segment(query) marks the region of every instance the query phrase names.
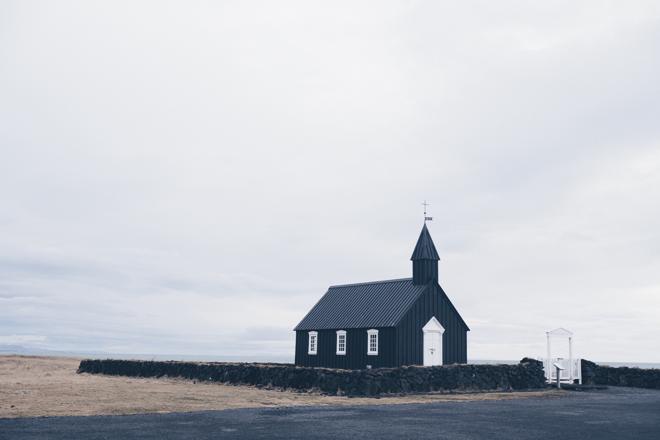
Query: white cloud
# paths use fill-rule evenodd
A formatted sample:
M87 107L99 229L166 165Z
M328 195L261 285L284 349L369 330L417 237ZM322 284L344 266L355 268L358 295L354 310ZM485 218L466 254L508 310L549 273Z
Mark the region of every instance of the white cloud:
M47 338L41 335L21 335L14 334L10 335L0 335L0 344L14 345L29 344L39 344L45 342Z
M420 227L419 201L432 200L432 232L441 256L441 282L472 328L470 357L510 359L543 354L543 331L562 325L576 331L576 347L588 357L607 360L658 361L659 216L660 112L659 4L652 1L472 2L457 4L441 2L335 2L324 7L302 2L219 3L147 2L9 2L0 6L0 220L0 335L44 335L43 348L173 353L282 355L293 350L290 330L331 284L409 275L409 256ZM275 339L263 342L263 328Z

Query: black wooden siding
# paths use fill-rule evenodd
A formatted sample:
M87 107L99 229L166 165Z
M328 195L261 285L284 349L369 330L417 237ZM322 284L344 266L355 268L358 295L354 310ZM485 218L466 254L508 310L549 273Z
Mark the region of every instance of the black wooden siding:
M443 364L462 363L467 363L467 327L464 323L444 292L435 282L416 302L407 313L396 328L396 345L399 349L396 361L398 365L423 365L423 335L422 328L434 315L445 329L443 336Z
M433 283L417 300L404 316L397 327L379 327L379 352L377 356L367 355L367 328L349 329L318 330L318 347L316 355L308 355L308 330L296 331L296 345L295 364L301 366L353 369L362 369L371 364L372 368L423 364L423 327L434 315L445 329L443 336L443 364L467 363L467 327L440 286ZM347 354L343 355L336 355L336 330L345 330L347 334Z
M418 285L425 285L432 281L436 281L438 277L438 264L436 260L417 260L413 262L413 284Z
M367 328L353 329L318 330L318 340L317 355L308 355L308 337L309 331L296 331L296 345L295 364L299 366L322 367L348 369L363 369L370 364L373 368L397 366L396 331L392 326L388 328L379 328L379 340L378 355L367 355L368 341ZM347 334L346 355L336 355L336 330L345 330Z

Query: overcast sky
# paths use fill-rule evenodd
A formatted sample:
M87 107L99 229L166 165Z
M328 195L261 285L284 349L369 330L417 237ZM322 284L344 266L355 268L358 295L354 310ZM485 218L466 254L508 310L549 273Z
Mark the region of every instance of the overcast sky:
M660 362L660 5L659 1L349 1L345 2L159 1L4 1L0 5L0 344L58 350L257 357L276 360L293 359L293 328L330 285L411 276L409 259L422 224L422 200L430 200L430 230L441 257L439 281L469 325L468 351L470 359L513 359L545 355L545 331L562 326L575 332L575 354L595 360Z

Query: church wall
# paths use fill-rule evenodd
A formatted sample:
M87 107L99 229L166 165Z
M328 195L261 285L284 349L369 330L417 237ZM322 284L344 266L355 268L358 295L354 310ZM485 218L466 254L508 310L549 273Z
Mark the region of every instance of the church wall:
M396 337L394 328L379 328L379 355L367 355L367 328L362 329L346 329L318 330L318 349L316 355L308 355L308 331L296 331L296 346L295 365L300 366L334 368L353 369L364 369L368 364L375 368L396 366ZM343 355L336 355L336 330L347 330L347 353Z
M462 363L467 363L467 331L446 295L438 285L431 285L429 289L424 293L403 318L397 328L396 343L398 348L397 365L423 365L423 335L422 328L434 315L445 329L443 336L443 364Z
M467 363L467 330L448 298L439 285L431 285L421 296L404 317L397 328L379 328L379 355L375 356L367 355L367 329L347 329L347 355L336 355L336 331L345 329L318 330L318 351L316 355L308 355L308 331L297 331L295 364L299 366L356 369L361 369L370 364L373 368L423 364L423 335L422 328L434 315L445 329L443 336L443 364Z

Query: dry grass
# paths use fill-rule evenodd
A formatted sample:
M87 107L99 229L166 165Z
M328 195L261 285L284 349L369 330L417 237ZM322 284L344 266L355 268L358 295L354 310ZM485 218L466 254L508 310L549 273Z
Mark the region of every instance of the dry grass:
M75 373L80 359L69 358L19 356L0 356L0 418L77 415L110 415L144 413L177 412L238 408L313 405L349 405L417 403L447 401L491 400L560 395L557 391L462 394L430 394L374 398L356 398L260 389L248 386L235 386L212 383L195 383L189 380L116 377Z

